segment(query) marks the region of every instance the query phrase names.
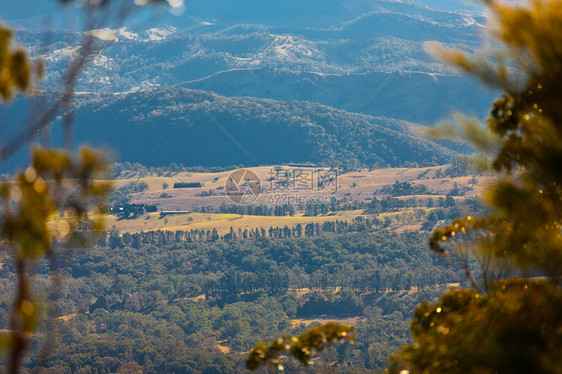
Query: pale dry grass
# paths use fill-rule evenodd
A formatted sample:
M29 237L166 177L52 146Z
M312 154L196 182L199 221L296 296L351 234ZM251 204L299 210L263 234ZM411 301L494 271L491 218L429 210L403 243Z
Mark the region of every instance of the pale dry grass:
M290 324L291 322L292 327L297 327L303 325L308 326L315 322L323 324L333 322L352 326L356 326L360 322L366 320L366 318L362 317L335 318L329 318L325 316L319 316L318 318L302 319L299 318L295 319L290 319Z
M225 345L223 345L219 343L217 343L216 346L219 350L221 352L226 354L231 352L231 348Z
M456 185L461 189L468 190L464 196L453 197L456 201L469 197L478 196L482 187L490 183L493 179L486 176L476 177L476 184L472 177L436 178L438 171L447 169L448 165L442 166L419 168L395 168L357 171L338 176L338 191L328 189L322 190L315 189L302 191L281 191L273 189L272 183L266 180L276 173L273 166L251 168L259 177L262 183L262 194L251 204L272 206L289 202L298 207L298 203L320 198L327 202L332 198L339 200L369 201L374 195L378 198L385 197L380 191L385 186L404 181L426 186L434 194L430 195L414 195L419 200L445 198L447 193ZM212 210L217 208L222 204L232 204L225 192L224 186L231 171L215 173L198 173L184 172L168 177L154 175L142 178L120 179L112 182L116 188L132 181L145 181L150 188L146 191L132 195L132 203L140 203L157 206L159 210L181 210L192 211L199 207L205 206ZM340 219L349 220L362 214L362 212L339 212L325 216L307 217L298 214L293 217L248 216L221 214L206 214L194 213L187 215L160 217L157 213L131 220L119 220L113 216L107 216L107 227L126 232L135 232L143 230L166 230L217 229L221 235L230 230L264 228L302 225ZM203 185L199 188L190 188L172 189L175 182L198 182ZM419 224L412 222L391 228L400 231L419 229ZM410 211L410 208L399 211L381 214L379 218ZM310 168L298 168L309 171L329 170L315 167ZM297 168L282 166L283 170L293 170ZM413 196L403 196L399 199L408 199ZM164 183L170 186L166 189L162 188Z
M56 321L62 321L66 322L71 320L77 316L79 314L75 313L71 313L73 314L70 314L62 316L53 319Z
M375 194L379 197L384 197L379 191L384 187L397 181L408 182L426 186L434 195L415 196L419 198L434 198L443 197L456 185L462 189L468 189L465 196L471 197L479 195L481 187L490 183L493 179L487 176L476 177L476 184L472 183L472 177L436 178L437 170L445 170L448 166L441 166L422 168L395 168L357 171L338 176L338 190L325 189L299 190L282 190L275 187L268 179L275 174L274 167L263 166L250 169L259 176L262 186L262 193L253 204L274 205L290 199L297 201L308 201L312 198L321 198L327 201L333 197L340 200L344 197L351 200L368 200ZM216 173L179 173L171 177L158 177L154 176L137 179L122 179L114 182L117 187L133 180L145 181L150 186L147 191L133 195L135 203L157 204L162 210L192 210L194 207L204 205L216 208L223 203L232 204L225 193L224 188L227 179L231 171ZM202 184L202 188L192 188L172 189L174 182L198 182ZM298 168L304 170L310 171L329 170L321 168ZM170 186L167 190L162 189L163 182ZM298 169L285 166L282 170L291 170ZM210 196L201 196L202 193L210 193ZM161 197L164 192L170 197Z
M299 214L292 216L261 216L230 214L196 213L173 215L168 215L161 217L159 213L153 213L133 219L123 219L119 220L116 216L112 215L107 216L105 220L106 227L129 233L143 231L166 230L173 231L208 230L217 229L218 234L223 235L229 232L231 227L237 232L240 227L242 231L246 229L251 230L263 228L267 230L271 227L282 227L287 226L290 228L296 227L300 223L303 227L303 231L305 225L311 223L320 223L339 220L349 221L361 215L362 211L347 211L338 213L331 215L322 215L310 217Z

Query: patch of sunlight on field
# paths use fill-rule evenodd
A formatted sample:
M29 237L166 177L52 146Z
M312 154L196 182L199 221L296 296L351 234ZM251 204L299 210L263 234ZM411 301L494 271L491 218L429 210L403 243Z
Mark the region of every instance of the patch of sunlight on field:
M354 326L358 324L358 322L366 320L367 319L363 317L359 317L337 318L333 319L321 316L319 318L301 319L290 319L290 324L291 322L292 327L297 327L301 325L308 326L314 323L319 323L324 324L330 322L334 322L342 324Z
M282 217L272 216L259 216L232 214L196 213L161 216L159 213L152 213L133 219L119 219L117 216L111 215L106 216L105 224L108 229L115 229L121 232L133 232L159 230L184 231L195 229L211 230L215 227L221 235L228 233L231 226L234 230L243 229L249 229L262 228L267 229L272 226L282 227L287 226L292 228L299 224L304 225L311 223L320 223L328 221L344 220L348 221L361 215L363 211L346 211L311 217L300 214L293 216L286 216Z
M273 216L262 216L213 214L207 221L191 222L187 224L177 225L168 225L162 228L166 230L178 230L185 231L195 229L211 230L216 228L219 234L223 235L229 232L231 226L236 232L240 227L241 231L246 229L251 230L258 228L270 229L268 227L282 227L287 226L291 228L300 224L303 226L310 223L322 223L328 221L344 220L348 221L359 215L353 212L338 212L338 214L312 217L300 215L279 217Z
M149 186L148 191L164 190L163 186L165 182L168 186L168 189L172 189L174 183L181 182L183 181L175 177L147 177L143 178L120 179L108 180L98 180L98 182L108 182L112 183L113 187L116 189L127 184L128 183L136 181L141 182L145 182Z

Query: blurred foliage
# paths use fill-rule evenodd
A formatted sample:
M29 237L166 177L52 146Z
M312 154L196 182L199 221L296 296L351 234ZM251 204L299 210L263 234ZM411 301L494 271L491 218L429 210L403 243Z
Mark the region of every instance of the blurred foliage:
M439 252L446 252L445 245L458 233L477 233L481 251L501 261L508 260L514 262L518 269L528 272L541 272L553 276L562 276L562 238L560 234L562 215L562 93L559 88L562 77L560 70L562 62L562 1L532 0L526 5L508 5L494 1L488 3L495 16L494 36L505 46L494 54L496 63L480 58L470 58L459 52L441 51L442 57L486 82L504 90L504 94L494 102L487 124L490 131L496 138L492 166L503 178L488 189L486 199L496 215L487 218L475 220L457 220L450 226L435 232L430 239L431 248Z
M562 1L546 0L530 0L525 4L513 4L490 0L487 4L494 16L493 35L502 46L488 54L470 57L461 52L438 50L441 57L504 93L493 104L487 123L490 135L473 142L492 157L492 167L500 176L498 181L487 188L486 199L493 213L488 217L457 219L449 226L436 230L429 239L431 250L455 260L471 281L474 289L448 291L435 306L425 303L416 309L411 329L415 342L393 357L393 374L406 370L412 373L562 373L562 291L559 284L562 273L562 241L560 224L562 217L562 93L560 89L562 57ZM480 284L476 281L468 264L471 257L479 261L484 276ZM539 278L504 279L507 274L526 277L543 276ZM466 133L474 126L474 122L461 122ZM488 293L480 295L478 289Z
M10 336L2 335L0 342L2 350L7 349L10 357L9 370L14 373L18 371L22 356L39 321L41 308L34 300L32 282L28 274L29 267L44 256L53 256L52 245L55 236L74 244L89 240L92 234L103 230L101 215L94 215L92 220L87 214L92 211L100 213L105 211L104 200L111 187L106 183L94 183L93 177L106 168L102 157L89 149L82 149L75 162L66 152L36 148L32 152L32 161L30 166L16 175L13 181L4 182L0 187L0 197L2 204L0 220L0 239L3 246L11 251L16 271L16 291L10 323ZM54 225L50 219L57 214L61 215Z
M271 365L282 371L284 366L279 362L282 355L287 354L295 358L304 365L307 366L311 357L315 353L320 353L325 349L332 344L336 344L344 340L355 342L354 327L336 323L327 323L322 325L312 328L297 337L291 336L286 336L278 339L271 343L259 342L250 352L246 364L247 368L252 371L256 370L262 366Z
M183 0L58 0L63 4L76 4L80 6L84 6L88 7L97 8L106 6L112 3L127 3L142 6L149 4L156 4L167 3L171 6L175 7L183 4Z
M12 373L19 372L21 361L40 319L43 307L33 299L34 284L29 274L30 267L45 257L55 257L53 250L53 241L55 237L74 245L90 238L92 234L103 229L102 221L95 215L90 219L89 214L93 209L94 213L105 212L104 200L110 189L109 184L93 182L94 176L105 170L105 160L101 155L85 148L80 150L75 160L66 151L38 148L33 148L31 165L23 171L18 172L13 180L4 182L0 186L0 245L9 251L14 263L16 284L8 332L0 336L0 349L7 352L9 362L7 370ZM44 66L40 59L32 63L23 49L12 47L13 33L0 25L0 103L11 100L16 91L26 92L30 89L32 80L43 75ZM14 143L16 148L22 147L37 131L30 120L29 129L30 137ZM30 113L33 120L54 115L46 111ZM50 220L56 215L61 215L54 225ZM72 80L68 80L66 89L72 90ZM8 143L8 148L14 144ZM50 121L44 120L45 125Z
M108 183L94 183L93 176L105 170L104 158L90 149L82 148L75 162L65 151L50 150L42 148L34 148L32 156L32 163L26 170L18 173L13 181L3 183L0 187L0 196L2 200L2 214L0 224L2 236L9 244L17 248L15 253L17 258L37 258L49 251L54 233L50 225L49 219L58 212L62 213L61 219L57 220L55 233L63 237L69 236L75 239L80 239L81 228L79 224L88 219L87 214L93 205L98 213L105 211L103 201L110 188ZM94 231L100 231L103 226L98 214L92 221L91 226Z
M24 91L28 89L30 85L30 63L23 49L16 49L12 48L12 41L13 35L11 31L0 24L0 103L11 99L15 90L20 90Z
M493 283L488 294L480 294L475 290L452 290L443 294L440 301L433 305L423 302L415 311L411 328L415 343L407 346L401 353L394 358L394 366L391 371L397 373L406 368L412 373L483 373L561 373L562 351L562 294L559 287L547 283L521 279L511 279L501 282Z

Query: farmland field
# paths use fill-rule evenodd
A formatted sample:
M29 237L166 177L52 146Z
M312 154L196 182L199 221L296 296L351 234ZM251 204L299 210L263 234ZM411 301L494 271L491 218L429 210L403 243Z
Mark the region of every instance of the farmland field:
M126 218L114 215L106 215L106 226L121 232L132 232L158 230L216 230L221 236L231 229L238 230L287 226L291 228L299 225L337 221L347 221L366 216L366 209L357 208L369 204L373 198L382 199L390 195L399 200L415 199L418 203L416 207L388 209L371 216L381 220L393 218L400 223L392 228L399 231L418 230L421 225L420 216L428 214L439 199L444 199L454 189L460 192L451 197L456 201L477 197L481 187L492 181L490 176L447 176L448 165L434 167L418 168L394 168L356 171L337 175L337 186L332 185L328 188L318 188L318 184L311 184L309 188L298 188L293 178L291 184L280 187L277 182L280 175L288 175L291 179L300 172L318 175L329 172L327 168L279 166L249 168L261 181L261 192L251 204L273 207L286 204L295 206L295 213L291 215L262 215L233 213L221 211L219 207L233 204L225 190L227 180L233 171L213 173L202 173L180 172L169 175L137 175L133 173L122 173L113 183L116 189L132 183L146 183L145 190L129 194L130 203L156 206L156 212ZM305 207L310 204L321 203L327 204L334 201L347 203L350 208L310 215L305 214ZM416 188L419 193L389 191L394 184L404 182ZM192 184L192 188L174 188L174 183ZM163 210L172 214L160 214Z

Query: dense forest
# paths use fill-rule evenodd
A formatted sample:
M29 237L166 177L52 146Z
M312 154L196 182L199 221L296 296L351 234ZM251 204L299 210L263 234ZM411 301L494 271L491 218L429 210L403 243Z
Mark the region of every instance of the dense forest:
M206 92L175 88L162 88L120 95L95 95L83 97L77 103L75 133L78 141L86 140L93 145L106 145L117 151L119 159L151 166L169 165L174 162L190 166L262 165L295 162L307 162L344 165L352 162L368 166L401 166L405 161L428 165L441 164L451 160L456 152L423 137L418 126L405 122L350 113L317 104L293 101L278 101L249 98L229 98ZM150 154L144 151L151 148Z
M449 267L426 250L425 235L416 233L395 234L384 231L295 238L262 238L189 243L184 240L169 240L169 244L132 246L114 246L98 244L95 248L60 258L56 266L58 275L64 278L57 302L57 314L64 317L56 319L57 339L53 344L51 354L43 361L25 361L26 368L43 367L53 372L97 373L123 371L128 367L142 368L143 372L219 372L226 373L242 371L244 354L260 339L270 339L283 333L295 333L305 328L298 319L331 318L357 318L357 328L362 336L355 346L340 347L323 363L345 373L348 364L372 370L382 368L388 354L408 340L407 320L415 305L424 299L433 299L450 283L458 280ZM13 265L8 260L2 265L1 326L7 325L10 295L13 291ZM36 280L46 287L51 264L44 264L37 269ZM47 338L41 333L35 339L42 340Z
M150 166L168 165L172 162L181 162L186 165L221 166L226 162L245 165L276 164L291 162L338 162L343 165L354 159L365 165L398 166L407 161L423 164L443 163L450 160L455 152L422 137L415 126L404 122L353 114L316 104L292 101L279 101L245 98L228 98L199 91L171 88L164 88L115 96L100 96L81 101L76 110L77 125L76 132L77 139L87 139L92 144L106 144L118 150L121 158ZM150 154L140 151L148 148L152 150ZM113 123L108 128L105 123Z
M168 166L173 163L189 166L222 167L230 165L258 166L298 162L320 163L330 166L362 165L368 167L401 166L406 163L417 163L421 165L433 165L444 164L452 160L458 151L465 152L468 148L451 143L438 143L426 137L421 126L407 122L346 112L319 104L295 101L279 101L251 98L230 98L202 91L167 87L117 95L89 94L80 95L74 108L76 142L109 148L117 161L139 163L149 167ZM7 117L23 120L22 114L28 103L23 100L4 110ZM59 131L52 131L52 140L58 142L63 138ZM16 129L6 126L0 133L7 135Z

